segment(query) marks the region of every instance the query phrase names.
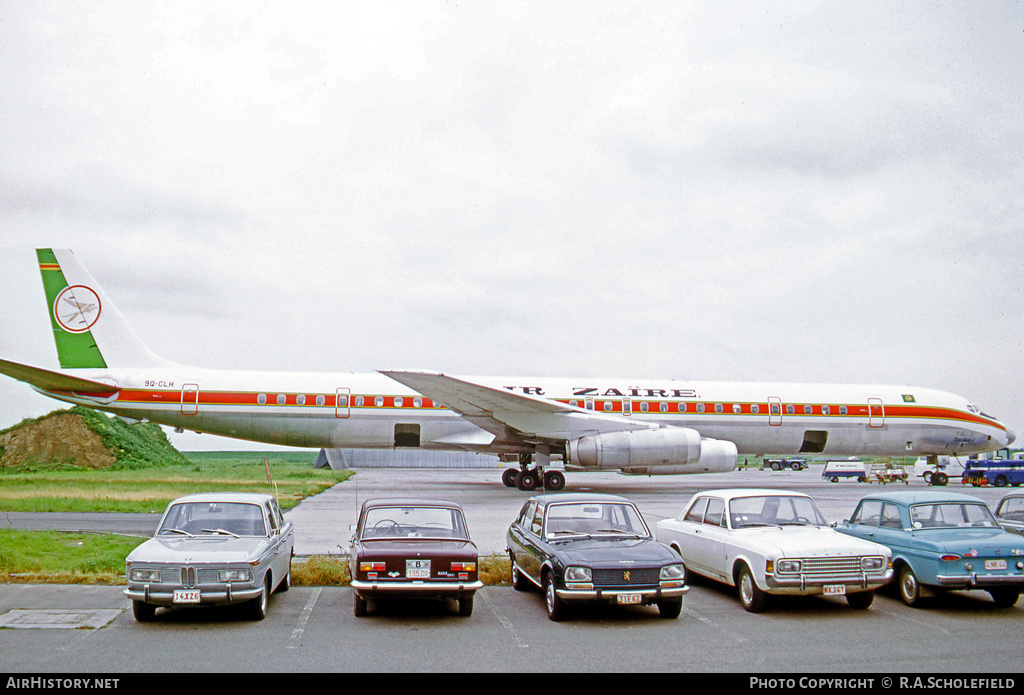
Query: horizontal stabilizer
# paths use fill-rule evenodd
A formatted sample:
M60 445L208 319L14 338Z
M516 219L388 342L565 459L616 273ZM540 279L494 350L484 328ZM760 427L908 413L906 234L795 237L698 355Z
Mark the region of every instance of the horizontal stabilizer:
M106 395L119 390L110 384L81 378L5 360L0 360L0 372L6 375L29 384L43 391L51 391L74 392L84 394Z

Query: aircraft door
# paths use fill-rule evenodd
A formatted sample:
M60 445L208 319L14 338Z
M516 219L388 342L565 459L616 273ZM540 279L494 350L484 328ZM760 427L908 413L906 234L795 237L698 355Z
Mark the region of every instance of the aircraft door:
M884 427L884 406L882 400L878 398L868 398L869 427L874 428L880 428Z
M778 397L768 397L769 423L770 426L780 426L782 423L782 412L781 399Z
M199 388L197 384L184 384L181 391L181 413L184 415L196 415L198 411Z
M337 418L348 418L350 414L350 405L351 397L349 388L342 387L336 389L336 393L335 414Z

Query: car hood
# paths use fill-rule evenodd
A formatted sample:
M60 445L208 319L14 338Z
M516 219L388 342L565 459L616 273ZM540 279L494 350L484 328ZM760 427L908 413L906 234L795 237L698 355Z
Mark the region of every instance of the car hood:
M751 545L763 551L770 547L774 547L779 557L843 557L865 555L880 555L887 556L891 554L887 546L840 533L830 527L784 526L749 529L744 530Z
M264 553L270 542L268 538L250 537L235 538L227 536L205 537L199 538L176 537L170 538L153 538L136 547L126 558L126 562L161 563L191 563L196 564L249 562L258 558Z
M666 546L654 540L646 539L600 538L573 540L564 540L553 543L554 547L567 563L577 563L598 566L604 564L619 566L624 561L630 561L640 564L644 563L661 564L674 560L682 562L677 555Z

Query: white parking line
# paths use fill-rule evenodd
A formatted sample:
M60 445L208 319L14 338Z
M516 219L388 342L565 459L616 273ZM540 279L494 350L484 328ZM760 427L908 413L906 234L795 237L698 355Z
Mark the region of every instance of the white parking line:
M518 635L511 621L506 617L497 611L494 606L489 600L485 591L482 590L477 592L482 597L490 610L509 633L519 648L528 648L528 644L523 642Z
M306 624L319 597L322 587L315 588L301 614L296 628L293 631L288 648L293 649L297 647L304 631Z

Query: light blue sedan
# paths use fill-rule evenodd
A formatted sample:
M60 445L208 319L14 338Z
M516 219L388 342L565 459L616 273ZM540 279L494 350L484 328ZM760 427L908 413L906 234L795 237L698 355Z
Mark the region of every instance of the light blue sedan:
M981 500L964 494L927 491L903 491L872 495L861 500L852 517L836 526L839 532L879 543L892 549L893 567L901 598L908 606L919 606L922 599L944 589L986 589L998 606L1009 607L1016 603L1024 586L1024 538L1005 532Z

